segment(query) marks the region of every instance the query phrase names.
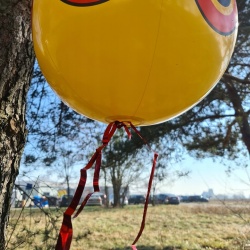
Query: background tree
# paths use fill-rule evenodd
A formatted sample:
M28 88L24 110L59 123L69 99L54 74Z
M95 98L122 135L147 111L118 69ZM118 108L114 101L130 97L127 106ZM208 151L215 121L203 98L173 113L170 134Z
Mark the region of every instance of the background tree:
M36 65L32 82L28 95L27 115L28 127L29 132L27 142L23 156L22 162L25 167L24 172L35 170L43 170L44 174L60 177L59 179L63 182L69 183L70 177L74 176L74 167L77 163L82 164L85 158L97 143L96 138L92 136L95 126L94 122L83 116L78 114L62 102L53 92L46 82L38 66ZM79 174L79 168L77 172Z
M6 229L8 224L8 220L10 205L10 201L13 187L18 171L22 152L25 144L27 131L25 125L26 96L32 75L34 60L35 59L32 46L30 21L31 13L31 0L25 0L19 1L13 0L0 0L0 249L5 249Z
M122 205L122 201L123 201L129 189L130 184L134 182L139 181L141 175L145 169L142 163L142 159L135 156L138 152L132 152L128 153L126 149L123 146L125 141L129 139L125 137L127 136L122 129L122 131L117 131L113 137L109 145L105 151L104 159L102 167L102 171L104 172L104 176L106 176L106 181L112 185L113 189L113 200L112 202L115 207Z
M107 179L112 185L114 192L114 206L119 206L125 189L133 186L135 190L140 190L145 193L146 192L152 165L153 154L155 150L160 154L156 168L154 179L154 190L162 183L173 181L177 177L186 176L188 173L186 169L175 169L172 164L182 160L183 148L180 144L174 133L170 135L166 134L161 138L154 139L153 134L150 133L151 127L147 128L141 129L144 134L144 138L145 140L149 139L150 144L146 145L144 140L143 140L135 133L131 130L133 139L129 140L126 137L127 135L121 131L114 136L110 143L110 145L105 151L104 159L105 159L102 169L104 172Z

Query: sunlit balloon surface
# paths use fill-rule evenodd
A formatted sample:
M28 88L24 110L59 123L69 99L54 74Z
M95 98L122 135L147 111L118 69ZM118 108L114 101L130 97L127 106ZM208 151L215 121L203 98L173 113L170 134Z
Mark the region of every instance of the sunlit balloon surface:
M105 0L34 0L32 22L34 47L39 64L46 79L62 100L78 112L90 118L106 123L117 120L125 122L129 121L139 126L157 124L170 119L182 113L196 104L209 92L218 81L226 69L232 54L236 38L238 22L236 0Z

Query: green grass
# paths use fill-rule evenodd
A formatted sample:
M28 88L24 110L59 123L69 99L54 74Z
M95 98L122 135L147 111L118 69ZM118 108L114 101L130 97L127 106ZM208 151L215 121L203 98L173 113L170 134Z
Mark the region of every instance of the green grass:
M250 211L248 203L236 203L224 204L211 202L207 204L180 204L179 206L163 205L154 207L149 205L146 225L143 233L137 244L138 250L171 250L178 249L187 250L206 249L237 250L244 249L244 245L250 240ZM107 250L115 250L130 249L131 244L139 231L143 210L143 206L137 206L131 205L121 209L110 208L88 207L73 221L74 235L71 250L96 250L100 249ZM17 223L18 211L12 211L10 219L9 235L13 229L13 225L17 224L10 243L8 249L29 249L44 250L53 249L61 223L63 210L47 210L50 216L46 216L39 209L25 209Z

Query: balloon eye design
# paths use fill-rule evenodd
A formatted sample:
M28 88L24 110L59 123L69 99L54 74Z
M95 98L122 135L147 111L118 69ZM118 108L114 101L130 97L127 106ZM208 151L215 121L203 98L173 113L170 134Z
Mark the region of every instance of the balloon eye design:
M237 11L236 0L195 0L197 5L201 12L204 18L211 27L218 33L222 35L230 35L235 29L237 22Z
M227 7L230 5L231 1L232 0L218 0L218 1L222 6Z
M70 5L79 6L79 7L82 6L90 6L100 4L108 1L110 0L60 0L63 2Z

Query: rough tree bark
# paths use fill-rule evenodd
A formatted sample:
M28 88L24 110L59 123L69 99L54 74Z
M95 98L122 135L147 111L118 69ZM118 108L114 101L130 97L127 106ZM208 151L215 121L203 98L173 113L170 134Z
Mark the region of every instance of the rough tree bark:
M0 0L0 250L5 249L6 239L6 229L8 224L8 220L12 190L18 172L21 155L24 147L27 133L25 126L26 96L32 75L34 60L34 55L31 36L31 0Z

